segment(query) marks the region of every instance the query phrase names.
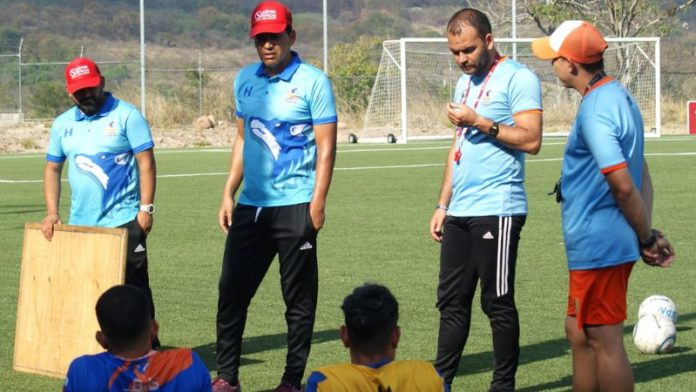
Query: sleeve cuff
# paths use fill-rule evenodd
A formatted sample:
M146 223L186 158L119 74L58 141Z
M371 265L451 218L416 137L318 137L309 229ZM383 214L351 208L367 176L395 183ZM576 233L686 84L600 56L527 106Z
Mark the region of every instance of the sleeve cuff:
M319 125L331 123L337 123L337 115L334 115L334 116L316 119L313 119L312 122L313 125Z
M154 143L151 141L149 141L133 149L134 154L136 154L146 150L151 149L154 147Z
M64 156L57 156L49 154L46 155L46 160L50 162L57 163L63 163L66 159L66 157Z
M621 163L603 168L600 170L602 174L606 175L610 173L627 167L627 163L625 162L621 162Z

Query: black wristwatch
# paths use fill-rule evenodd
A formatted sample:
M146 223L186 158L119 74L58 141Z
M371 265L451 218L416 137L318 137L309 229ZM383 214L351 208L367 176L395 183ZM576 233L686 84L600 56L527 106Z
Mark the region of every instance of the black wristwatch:
M657 237L655 231L651 231L651 235L647 241L643 242L639 240L639 245L640 249L646 249L650 248L656 243L657 239Z
M499 123L494 121L489 131L489 135L493 138L496 139L499 132Z

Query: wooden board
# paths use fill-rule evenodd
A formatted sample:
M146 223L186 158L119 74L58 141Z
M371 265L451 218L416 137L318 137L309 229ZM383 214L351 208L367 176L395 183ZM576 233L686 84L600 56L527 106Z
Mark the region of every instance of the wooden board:
M80 355L104 351L95 340L95 332L99 329L95 313L96 301L103 292L114 285L123 284L125 277L125 263L127 248L127 229L97 228L62 225L55 225L53 240L47 241L43 236L40 223L28 223L25 227L18 300L13 366L15 370L64 378L71 360Z

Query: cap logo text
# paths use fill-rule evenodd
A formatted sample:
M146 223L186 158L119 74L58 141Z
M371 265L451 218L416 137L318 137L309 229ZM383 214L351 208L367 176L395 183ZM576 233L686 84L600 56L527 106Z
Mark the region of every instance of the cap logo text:
M69 71L69 73L72 79L74 79L81 76L90 74L89 66L85 65L80 65L80 66L73 68Z
M255 13L255 15L254 19L256 22L264 20L276 20L277 18L276 10L260 10Z

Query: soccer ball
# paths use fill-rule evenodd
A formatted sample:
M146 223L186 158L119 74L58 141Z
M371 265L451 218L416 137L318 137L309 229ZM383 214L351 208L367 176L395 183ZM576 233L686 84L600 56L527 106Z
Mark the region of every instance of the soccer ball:
M636 346L641 352L647 354L664 353L670 351L673 347L676 341L676 327L669 318L661 314L649 314L640 318L634 327L633 332L633 339Z
M644 316L648 315L661 314L668 318L676 325L678 316L676 305L671 299L663 295L653 295L646 298L640 305L638 315L638 319L640 319Z

